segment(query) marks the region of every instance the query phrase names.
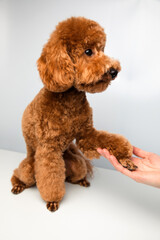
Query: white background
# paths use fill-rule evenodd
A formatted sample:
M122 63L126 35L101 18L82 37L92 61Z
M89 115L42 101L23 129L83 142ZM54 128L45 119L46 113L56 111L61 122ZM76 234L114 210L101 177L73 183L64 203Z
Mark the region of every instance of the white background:
M79 1L71 0L66 1L64 0L29 0L25 1L21 0L0 0L0 148L22 152L25 152L25 145L21 131L21 118L25 108L38 92L42 86L36 67L36 62L40 55L43 46L46 42L50 34L54 29L58 22L72 16L83 16L94 20L100 23L104 28L107 34L107 42L105 53L112 57L119 59L122 66L122 70L118 77L105 92L98 94L88 94L88 100L93 108L95 128L101 129L116 133L119 133L127 137L132 144L144 149L150 151L160 154L160 126L160 59L160 1L156 0L83 0ZM112 168L109 163L104 159L94 161L97 166Z

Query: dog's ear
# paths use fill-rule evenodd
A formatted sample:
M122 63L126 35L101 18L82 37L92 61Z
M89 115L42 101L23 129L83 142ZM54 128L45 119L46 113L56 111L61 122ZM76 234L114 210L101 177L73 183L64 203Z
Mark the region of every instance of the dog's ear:
M64 44L62 40L56 38L55 33L53 33L47 44L44 47L41 55L37 62L37 64L40 76L45 86L49 91L56 92L63 92L72 87L73 86L75 70L74 72L73 62L67 52L67 48L65 42Z

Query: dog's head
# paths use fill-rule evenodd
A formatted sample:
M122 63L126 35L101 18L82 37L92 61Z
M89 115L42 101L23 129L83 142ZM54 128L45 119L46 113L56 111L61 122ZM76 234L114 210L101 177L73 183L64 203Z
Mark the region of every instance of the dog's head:
M37 62L39 72L42 80L46 88L51 91L56 92L63 92L67 90L73 86L81 91L86 91L92 93L104 91L112 80L116 77L121 68L119 62L109 57L104 54L104 49L106 40L106 36L102 27L94 21L90 20L80 17L73 17L58 24L55 31L52 33L48 42L44 47L41 55Z

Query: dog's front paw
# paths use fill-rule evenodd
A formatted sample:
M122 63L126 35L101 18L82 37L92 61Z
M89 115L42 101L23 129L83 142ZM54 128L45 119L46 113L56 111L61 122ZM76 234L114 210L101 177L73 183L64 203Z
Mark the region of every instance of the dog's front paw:
M48 202L46 205L48 210L52 212L56 212L54 211L58 210L59 206L59 202Z
M13 194L18 194L22 192L26 187L24 184L17 184L14 186L13 187L11 191Z
M134 171L138 168L131 160L127 159L120 159L119 161L123 167L124 167L131 171Z

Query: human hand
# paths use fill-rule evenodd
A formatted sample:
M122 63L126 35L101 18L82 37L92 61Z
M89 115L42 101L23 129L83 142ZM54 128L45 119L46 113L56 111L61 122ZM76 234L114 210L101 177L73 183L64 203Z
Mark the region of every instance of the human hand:
M132 172L122 166L114 156L110 154L108 150L106 149L102 149L98 148L97 151L103 156L109 160L111 164L115 167L115 169L119 171L125 175L140 183L142 183L159 188L160 188L160 156L157 156L159 155L153 153L147 152L136 147L133 147L133 154L141 158L133 157L131 159L136 166L139 167L135 170L137 171Z

